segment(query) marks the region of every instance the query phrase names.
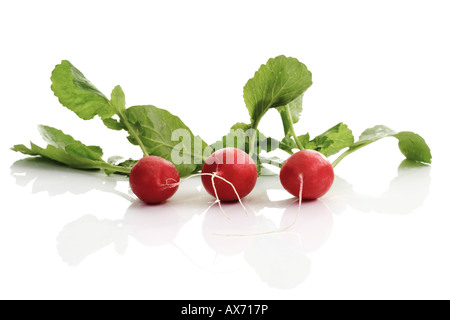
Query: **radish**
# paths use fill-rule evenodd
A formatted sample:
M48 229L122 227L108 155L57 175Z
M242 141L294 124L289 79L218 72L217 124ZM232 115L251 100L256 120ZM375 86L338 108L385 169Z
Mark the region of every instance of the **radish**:
M293 195L299 198L298 202L297 211L294 220L288 225L275 230L264 232L240 234L236 233L232 234L222 234L222 236L253 236L264 235L283 232L288 230L294 226L298 220L301 208L302 200L314 200L324 195L330 188L334 180L334 171L330 162L320 153L314 150L304 149L294 154L285 161L280 171L280 180L284 188Z
M149 204L155 204L160 203L172 197L178 188L180 179L179 174L175 166L169 161L157 156L146 156L141 159L135 164L131 170L129 177L130 186L135 195L141 200Z
M202 183L207 192L213 196L218 200L228 202L239 201L250 193L253 189L256 183L257 177L257 171L255 163L246 152L236 148L225 148L217 151L207 158L202 169Z
M280 179L281 183L286 190L293 195L304 200L314 200L324 195L330 188L334 180L334 171L330 162L320 153L314 150L310 150L304 149L294 154L286 160L281 169L280 174Z

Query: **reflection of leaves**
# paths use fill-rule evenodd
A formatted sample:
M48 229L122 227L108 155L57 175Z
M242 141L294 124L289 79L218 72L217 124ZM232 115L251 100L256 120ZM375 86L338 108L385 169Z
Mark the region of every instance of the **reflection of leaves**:
M167 244L174 240L178 233L181 226L178 217L181 215L171 207L166 204L157 206L149 206L135 200L129 207L123 219L117 220L105 219L101 220L92 215L85 215L78 219L69 223L62 229L57 238L57 244L58 252L63 261L71 265L78 265L90 255L114 243L116 250L119 254L124 254L128 244L128 237L130 236L147 246L158 246Z
M398 175L390 182L388 190L378 196L363 195L354 191L352 186L346 181L336 175L334 185L327 195L327 199L334 212L343 212L348 205L362 212L369 212L373 211L382 213L397 214L407 214L412 212L423 204L428 195L431 181L430 172L432 167L409 160L404 160L400 165L398 169Z
M123 254L127 247L129 235L147 246L159 246L172 243L177 236L181 227L196 215L204 211L203 207L198 205L200 190L197 188L201 181L192 179L185 182L189 185L188 190L194 191L185 193L186 200L181 195L182 208L196 204L195 210L178 210L178 206L167 203L154 206L146 205L139 201L133 201L122 219L115 220L105 219L101 220L92 215L85 215L78 219L67 224L61 231L57 238L57 248L62 260L71 265L78 265L89 256L114 243L117 252ZM73 187L68 187L74 183L69 174L60 186L54 186L59 190L66 190L73 192ZM43 180L42 187L51 185L53 181L60 179L52 176L47 180ZM29 166L24 166L28 171L18 168L13 171L18 178L23 176L19 172L29 172ZM27 184L36 179L36 175L28 175L27 180L23 181ZM21 161L28 162L44 161L43 159L27 159ZM104 179L110 179L106 175L100 175ZM35 165L41 169L43 163ZM71 169L61 167L67 171ZM45 170L39 169L42 174ZM67 178L73 182L68 183ZM208 204L205 199L205 207ZM76 174L80 172L73 170ZM89 190L84 188L84 192Z
M127 236L123 229L119 227L119 222L111 220L100 220L94 216L90 215L86 215L66 225L61 231L57 238L57 248L62 260L70 265L78 265L88 256L109 245L112 243L116 243L116 251L121 254L125 252L128 242Z
M129 200L133 200L130 196L115 189L118 181L127 181L128 179L122 176L117 175L111 176L107 176L99 172L89 172L72 169L45 158L26 158L15 162L11 167L11 175L15 177L17 185L25 186L32 183L32 187L33 193L42 192L47 192L50 196L65 194L63 193L82 194L92 190L98 190L117 194Z

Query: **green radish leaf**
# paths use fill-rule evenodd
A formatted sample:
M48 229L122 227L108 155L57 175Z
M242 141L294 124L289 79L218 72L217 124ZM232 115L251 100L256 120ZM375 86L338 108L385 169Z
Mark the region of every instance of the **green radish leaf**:
M130 168L131 168L139 161L137 160L129 159L127 160L126 160L117 164L117 166L125 167Z
M112 117L115 113L108 100L80 71L67 60L63 60L60 64L55 67L52 73L51 78L52 83L51 88L61 104L76 113L81 118L85 120L91 119L98 114L103 119Z
M378 125L374 127L367 129L360 135L359 140L350 146L348 150L338 157L333 163L333 167L337 165L342 159L359 149L383 138L390 137L394 137L398 139L399 143L399 148L403 155L409 160L417 162L431 163L432 155L429 147L421 136L415 133L407 131L397 132L383 125Z
M82 153L84 157L94 160L102 160L103 152L101 148L97 146L87 146L80 142L76 140L71 136L63 133L62 131L52 127L42 125L38 127L40 133L42 137L48 144L61 149L65 149L68 147L73 147L74 152Z
M25 145L21 144L17 144L19 145L15 145L10 149L16 152L19 152L26 155L36 156L39 155L39 154L32 150L28 148Z
M248 152L248 137L247 132L249 125L242 123L237 123L230 128L230 132L226 135L222 137L222 139L210 145L210 146L214 151L229 147L237 148L242 150Z
M309 133L304 134L297 137L305 149L311 149L320 152L327 157L337 153L341 150L350 146L354 143L354 138L352 133L348 126L342 123L339 123L323 133L310 140L310 136ZM280 149L293 153L293 149L298 149L297 145L288 131L288 133L280 143Z
M309 133L305 133L307 134L301 135L297 137L302 144L304 146L309 144L310 142L310 137ZM297 148L297 146L295 142L291 137L289 144L294 147L292 148Z
M183 153L182 157L188 156L190 162L185 159L176 165L182 175L186 175L198 169L203 162L203 152L208 145L201 138L195 137L179 118L162 109L151 106L138 106L126 109L124 92L120 86L116 86L111 93L110 101L85 78L83 74L68 61L64 60L52 72L52 89L62 104L74 112L81 118L86 120L91 119L98 115L109 129L127 131L129 135L128 140L142 149L144 155L157 155L165 158L173 162L179 162L179 159L172 159L177 153ZM186 142L180 143L172 141L172 132L178 129L187 130Z
M107 161L109 164L119 166L132 168L138 161L130 158L131 159L124 160L124 158L120 156L111 156L113 157L109 157Z
M138 160L130 159L124 160L123 157L119 156L113 156L108 158L107 162L112 165L115 166L127 168L130 170L131 170L134 165L138 162ZM109 174L115 173L119 173L113 170L105 170L106 174L111 175Z
M256 128L259 122L266 112L271 108L286 106L303 94L312 84L311 75L306 66L294 58L286 57L282 55L275 58L270 58L265 65L262 65L252 78L248 81L244 87L244 100L250 116L252 127Z
M102 120L105 126L110 129L119 131L125 129L126 131L126 127L120 122L112 118L108 118Z
M290 136L291 135L286 135L280 142L279 147L280 149L285 151L290 154L294 154L293 149L296 149L297 147L296 143L295 142ZM308 135L308 140L306 141L309 141L309 137Z
M12 148L12 150L28 155L44 157L77 169L103 169L115 172L129 173L129 169L118 168L105 162L102 158L103 153L101 148L97 146L88 146L57 129L47 126L39 126L39 130L43 138L48 144L46 148L40 147L33 143L30 143L30 148L23 145L17 145Z
M293 154L294 153L293 149L298 149L298 147L296 143L289 133L279 142L279 148L291 154ZM310 142L310 137L309 132L305 134L297 137L303 146L307 146Z
M321 152L324 156L328 157L337 153L343 149L351 146L354 142L354 137L351 130L344 123L339 123L325 132L317 136L312 140L304 144L306 149L312 149Z
M250 148L249 146L249 142L252 129L250 124L240 122L235 124L230 128L230 132L221 139L210 146L213 150L217 150L228 147L238 148L248 153ZM275 139L266 137L265 135L258 130L256 130L256 135L255 144L259 154L262 149L268 152L278 149L279 142Z
M103 163L99 160L91 159L82 155L83 152L77 149L82 148L82 147L76 145L68 148L69 149L61 149L52 145L49 145L44 149L31 142L30 144L30 148L24 152L23 149L27 147L22 145L16 146L12 149L15 151L19 151L23 153L29 155L38 155L55 161L66 165L73 168L80 169L98 169L103 168Z
M162 157L174 163L181 176L186 176L197 170L200 164L204 162L204 155L208 145L198 136L194 136L190 129L176 116L165 110L149 105L141 105L139 106L133 106L125 110L124 114L127 120L133 127L136 134L149 154ZM131 134L128 138L131 143L137 144L137 142Z
M429 147L421 136L415 133L407 131L403 131L398 133L394 135L399 141L399 148L402 153L406 158L406 159L418 162L431 163L432 155Z
M111 94L110 104L114 111L116 115L120 118L122 117L126 107L125 96L124 92L120 86L115 86ZM123 120L119 121L113 118L104 118L102 120L106 127L110 129L119 131L123 129L129 131L123 122Z
M360 136L358 141L353 144L350 148L352 150L358 149L362 147L386 137L389 137L395 135L396 133L395 131L383 125L377 125L377 126L365 130Z
M55 67L52 73L51 79L52 83L51 88L54 93L58 98L60 103L77 114L81 118L85 120L93 119L98 114L109 129L118 130L125 129L125 126L120 122L112 118L114 115L118 115L125 110L125 96L119 85L115 87L111 95L111 100L108 100L105 95L98 90L80 71L67 60L63 60L60 64Z
M112 94L111 92L111 98L110 102L113 108L116 112L117 113L119 113L125 110L125 106L126 104L125 99L125 95L122 89L119 85L118 85L113 88Z

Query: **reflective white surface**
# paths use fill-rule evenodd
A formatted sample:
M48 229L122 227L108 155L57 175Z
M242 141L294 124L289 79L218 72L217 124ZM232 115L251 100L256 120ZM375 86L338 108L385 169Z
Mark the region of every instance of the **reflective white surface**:
M0 128L0 197L0 298L72 298L205 299L450 298L450 243L448 110L450 105L450 55L448 1L341 1L255 0L218 2L206 1L89 1L60 1L43 0L39 1L2 1L0 7L1 48L0 52L2 124ZM242 87L263 62L280 54L296 57L311 69L314 84L304 95L302 116L296 127L297 133L314 136L343 121L358 135L365 129L381 123L399 131L408 130L421 134L431 147L433 166L409 167L399 152L394 138L381 140L356 152L337 165L335 182L328 194L316 201L303 203L297 223L287 232L233 238L222 234L271 232L293 222L298 203L282 188L276 176L260 178L254 191L244 200L249 216L236 204L223 205L230 221L223 216L213 198L202 189L199 178L186 181L165 205L144 206L130 193L126 177L74 170L39 160L20 160L25 157L8 149L15 144L32 142L42 144L36 127L40 124L54 126L88 145L101 145L106 156L140 157L140 150L127 142L125 133L106 129L98 118L85 122L60 105L50 89L50 71L63 59L69 59L106 97L118 83L126 93L127 106L148 104L167 109L181 118L192 131L209 143L219 140L235 122L250 122L242 96ZM258 127L267 136L282 139L283 128L277 112L271 109Z
M336 180L330 192L320 200L303 203L296 224L287 231L255 236L229 236L233 234L251 234L275 231L290 224L295 218L299 202L282 189L277 176L262 176L251 195L244 199L248 216L239 204L224 204L223 208L230 219L226 218L212 199L202 188L200 179L189 179L181 185L178 193L166 203L153 206L143 204L131 194L125 177L94 172L79 171L53 164L41 159L26 159L13 162L9 176L2 177L10 183L5 200L10 211L2 213L1 234L2 242L2 262L0 278L2 283L2 297L85 298L330 298L448 298L450 257L449 250L450 236L448 230L450 219L442 198L438 196L439 178L431 179L436 166L420 166L403 161L396 165L389 161L380 162L378 178L372 178L373 185L369 187L362 171L357 174L360 178L351 183L343 178L347 167L336 168ZM373 155L377 148L368 149L364 156ZM362 192L365 187L373 192ZM389 176L382 171L395 173Z

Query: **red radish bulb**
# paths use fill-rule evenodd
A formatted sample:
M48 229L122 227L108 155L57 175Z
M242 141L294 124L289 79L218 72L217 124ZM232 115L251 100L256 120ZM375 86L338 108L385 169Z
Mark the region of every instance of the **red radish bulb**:
M172 197L177 190L180 180L178 172L174 165L169 161L157 156L146 156L138 161L131 170L129 180L131 188L135 195L141 200L149 204L154 204L162 202Z
M236 148L224 148L213 153L205 162L202 169L202 174L213 174L224 179L214 178L210 175L202 175L202 181L203 185L209 194L216 197L216 189L218 200L229 202L236 201L248 195L253 189L256 183L257 177L257 171L255 163L246 152ZM230 184L230 183L235 187L236 193ZM235 194L238 193L239 197Z
M330 188L334 180L334 171L332 166L328 159L318 152L313 150L301 150L293 155L285 161L280 172L280 180L283 186L288 192L297 197L299 197L301 181L303 179L302 199L307 200L314 200L324 195Z

